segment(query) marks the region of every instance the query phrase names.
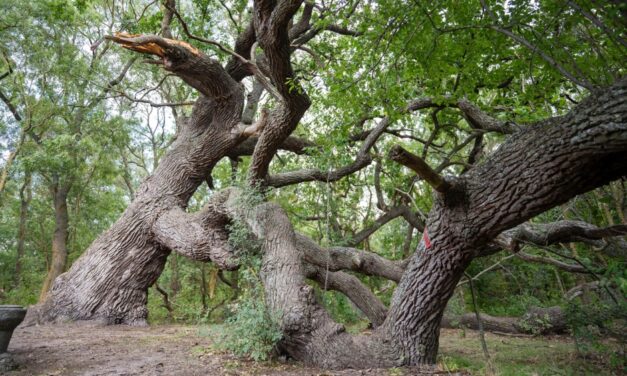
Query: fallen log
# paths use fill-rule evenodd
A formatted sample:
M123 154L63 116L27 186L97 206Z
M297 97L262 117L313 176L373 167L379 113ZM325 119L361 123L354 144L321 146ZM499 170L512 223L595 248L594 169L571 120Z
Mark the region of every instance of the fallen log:
M513 334L530 334L537 335L560 334L565 333L567 329L567 324L565 315L563 311L559 306L544 308L535 307L530 309L521 317L499 317L488 315L483 313L480 315L484 330L489 332L493 332ZM442 327L447 328L467 328L475 330L479 330L479 323L474 313L467 313L459 316L449 315L445 315L442 320Z

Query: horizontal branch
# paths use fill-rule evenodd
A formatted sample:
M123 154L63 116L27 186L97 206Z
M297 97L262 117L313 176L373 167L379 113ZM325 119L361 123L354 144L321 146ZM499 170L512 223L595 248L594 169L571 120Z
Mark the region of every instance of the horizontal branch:
M152 229L157 239L161 244L169 249L193 260L207 262L212 260L220 269L235 270L239 265L228 243L228 234L225 229L225 225L228 221L227 217L217 213L210 204L206 209L198 213L190 214L178 207L168 210L159 216Z
M467 313L457 317L445 316L442 320L442 327L453 328L463 327L478 330L482 325L486 331L498 333L525 334L552 334L565 332L567 328L567 323L566 316L562 309L557 307L542 308L532 307L522 317L497 317L481 313L481 324L474 313Z
M350 299L365 315L375 327L380 326L384 321L387 314L387 308L376 295L355 276L339 271L335 271L326 270L324 267L307 264L305 268L306 277L315 281L325 290L331 290L340 292Z
M309 238L300 234L296 234L296 245L303 254L305 259L308 263L322 267L331 271L348 270L362 273L368 275L381 277L398 282L403 274L404 268L404 261L393 261L373 253L348 247L335 247L325 248L321 247L315 242Z
M268 186L277 188L300 183L313 181L328 182L334 182L339 180L362 169L370 164L373 159L369 156L358 158L352 163L334 170L329 171L325 171L318 169L305 169L275 174L269 176L266 180Z
M279 147L279 150L285 150L296 154L301 155L306 153L307 148L311 148L316 146L315 144L305 139L293 136L288 136ZM247 156L252 155L259 136L250 136L227 154L228 157L234 159L240 156Z
M349 243L349 245L358 245L387 223L396 218L402 216L414 227L420 230L424 230L424 223L405 205L400 205L391 208L378 218L374 222L370 227L366 228L355 234Z
M568 272L577 273L590 273L590 271L582 266L577 264L571 264L563 262L553 258L533 255L520 251L515 254L519 258L526 261L544 264L551 265Z
M135 98L122 91L116 91L117 97L122 97L127 99L132 102L137 103L141 103L151 105L149 106L157 108L162 107L168 107L187 106L195 105L195 101L174 102L170 103L159 103L153 102L147 99Z
M582 242L589 242L613 237L617 237L627 235L627 225L618 225L601 228L586 222L570 220L564 220L542 224L537 224L525 223L502 233L496 238L496 242L504 248L513 251L518 251L521 242L540 246L546 246L559 243ZM627 250L627 244L623 247Z

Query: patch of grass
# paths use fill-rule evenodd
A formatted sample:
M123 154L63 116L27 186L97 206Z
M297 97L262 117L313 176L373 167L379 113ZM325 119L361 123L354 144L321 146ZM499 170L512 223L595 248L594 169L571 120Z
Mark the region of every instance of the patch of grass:
M573 341L569 338L558 337L549 339L541 337L512 337L500 336L486 333L486 340L495 370L497 375L505 376L536 375L617 375L622 374L622 369L611 365L612 351L618 351L620 344L609 342L606 350L583 356L577 353ZM461 330L446 330L442 331L440 339L440 348L439 363L441 369L450 371L465 370L470 372L474 375L489 375L477 332L466 330L464 337Z
M361 320L356 322L347 324L345 325L346 329L347 332L351 334L357 334L362 332L367 329L369 329L370 322L367 320Z

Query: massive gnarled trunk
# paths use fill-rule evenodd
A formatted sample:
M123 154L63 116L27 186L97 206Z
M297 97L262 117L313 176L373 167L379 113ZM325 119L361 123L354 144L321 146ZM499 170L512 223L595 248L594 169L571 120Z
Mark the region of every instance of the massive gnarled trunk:
M302 265L304 242L298 241L283 211L275 205L259 207L248 223L264 241L264 282L269 307L283 314L284 347L291 355L306 362L332 368L432 364L436 361L440 324L446 304L471 260L480 255L483 247L500 233L577 195L627 174L627 80L622 80L602 94L593 95L567 115L531 125L515 133L484 163L460 178L447 181L448 188L439 193L426 225L425 236L429 239L428 244L423 240L406 268L395 294L385 321L371 336L350 336L316 304L309 286L304 283Z
M184 210L190 197L201 183L205 181L207 174L226 152L242 141L237 129L243 106L243 90L218 63L188 48L162 42L164 64L202 93L195 106L191 118L182 120L183 124L177 139L152 176L145 180L135 194L135 198L120 219L106 232L99 237L69 271L57 278L47 298L40 308L33 310L33 319L48 321L69 319L76 320L84 319L99 320L110 323L144 324L147 316L146 304L147 290L158 278L169 253L167 219ZM186 256L207 261L209 248L215 247L219 250L225 246L225 236L207 236L211 243ZM153 230L160 217L163 230L158 234ZM202 225L194 225L197 230L202 231ZM40 310L41 316L36 318L35 312ZM172 236L176 236L176 229L172 229ZM222 264L226 269L232 266Z
M230 156L247 137L255 136L248 183L281 186L307 181L334 181L371 163L369 151L391 121L385 117L363 139L363 145L353 163L335 171L307 170L268 176L270 161L298 124L310 102L295 78L290 63L291 42L308 31L313 4L306 4L299 22L290 23L302 4L297 0L280 2L257 0L252 24L239 37L234 59L224 68L189 45L161 37L120 35L111 39L132 50L157 55L163 65L201 93L190 119L185 120L178 138L153 175L142 184L130 206L112 228L97 239L71 269L56 280L50 294L39 310L42 321L65 319L96 319L111 323L144 324L146 317L146 290L158 277L171 250L194 259L215 262L220 269L237 268L227 242L227 225L232 219L243 220L262 242L263 261L261 275L268 307L279 314L284 336L280 347L293 357L307 363L330 368L364 368L435 363L437 352L439 330L444 308L468 264L502 232L579 194L627 174L627 80L622 80L601 93L595 93L567 115L520 128L503 125L486 117L464 99L455 104L474 127L489 129L501 128L512 136L484 162L457 178L442 178L425 163L411 158L393 158L417 171L438 192L425 226L424 239L407 264L385 262L378 256L357 252L346 258L347 249L322 249L295 232L283 208L268 201L255 207L241 208L237 189L213 194L210 205L194 215L185 212L188 200L221 157ZM305 278L322 279L319 268L323 266L337 274L329 276L378 326L372 335L349 335L318 303ZM251 74L276 98L276 106L253 126L243 127L243 91L238 82ZM341 273L343 269L357 270L399 281L389 311L364 289L343 289L342 284L358 282ZM405 111L439 106L429 99L412 102ZM263 51L260 58L247 60L257 42ZM412 218L409 211L400 209L395 215ZM421 221L407 220L419 228Z

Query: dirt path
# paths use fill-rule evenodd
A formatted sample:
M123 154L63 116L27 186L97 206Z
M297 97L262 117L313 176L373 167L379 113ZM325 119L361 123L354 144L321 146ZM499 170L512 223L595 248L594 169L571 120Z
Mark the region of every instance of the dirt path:
M98 326L91 324L64 324L52 326L38 326L16 329L8 351L19 365L18 370L7 373L12 376L41 375L82 375L86 376L123 375L191 375L357 375L416 374L415 370L395 370L391 372L380 370L331 372L318 369L308 368L298 364L258 363L237 358L230 355L212 350L210 337L201 336L197 327L189 326L157 326L146 328L139 328L123 326Z

